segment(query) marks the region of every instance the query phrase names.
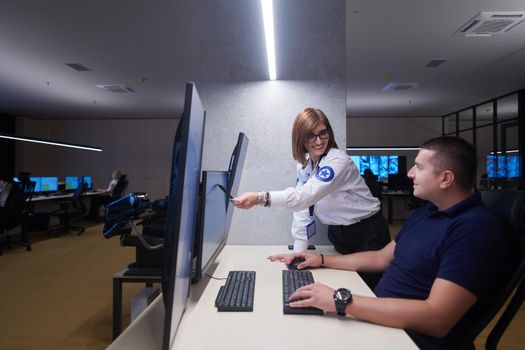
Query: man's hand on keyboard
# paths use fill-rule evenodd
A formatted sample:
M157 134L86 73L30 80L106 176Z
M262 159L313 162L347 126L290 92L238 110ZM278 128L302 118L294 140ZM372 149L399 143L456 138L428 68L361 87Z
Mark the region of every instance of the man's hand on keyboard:
M305 286L300 288L294 293L290 296L290 300L304 299L296 301L290 303L290 307L315 307L321 309L326 312L336 312L335 304L333 297L334 289L320 283L316 283Z
M273 255L269 256L267 259L273 262L277 261L282 262L288 266L294 259L298 258L302 258L306 260L298 265L298 269L303 269L309 267L321 267L321 255L314 254L307 252L301 252L297 253L293 253Z

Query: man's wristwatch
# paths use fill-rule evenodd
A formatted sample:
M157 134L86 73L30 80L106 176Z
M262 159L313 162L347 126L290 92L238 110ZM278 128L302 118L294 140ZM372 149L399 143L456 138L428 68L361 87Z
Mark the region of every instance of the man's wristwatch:
M347 315L346 314L345 310L347 305L352 302L352 296L351 291L345 288L340 288L336 290L335 290L333 294L333 297L338 315L343 316Z

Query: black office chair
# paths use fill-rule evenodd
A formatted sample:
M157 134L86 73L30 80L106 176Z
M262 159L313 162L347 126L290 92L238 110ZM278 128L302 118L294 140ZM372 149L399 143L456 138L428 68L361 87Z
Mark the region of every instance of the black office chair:
M382 183L378 181L378 176L373 174L371 171L367 172L366 170L370 170L366 168L365 172L364 179L366 184L370 191L372 195L373 196L377 198L381 201L382 201Z
M59 233L63 232L67 233L71 230L77 231L80 236L85 230L85 228L77 226L73 226L70 224L73 217L82 217L87 214L86 206L84 204L83 200L87 186L86 182L80 182L72 198L68 201L64 201L59 203L61 209L52 212L52 216L59 217L61 226L52 230L48 231L48 235L54 233L58 236Z
M111 202L112 202L123 197L127 188L128 184L127 175L122 173L121 177L117 183L113 192L111 196Z
M35 182L28 181L23 183L14 183L11 185L11 189L6 201L5 205L2 209L0 217L0 237L4 238L4 243L9 250L11 244L25 246L27 251L32 250L31 245L28 239L28 230L30 222L33 217L33 212L29 200L31 199L35 186ZM21 226L21 240L14 240L8 231L18 226ZM2 253L2 247L0 244L0 256Z
M525 284L524 280L525 272L525 192L508 190L510 191L485 191L481 193L481 197L484 204L488 207L505 223L509 239L509 250L508 255L510 264L506 278L506 282L498 292L488 309L484 310L482 314L477 317L478 322L466 337L462 349L469 350L474 349L473 341L479 334L496 315L508 300L509 302L487 339L485 346L486 350L495 350L499 341L503 334L522 304L525 297Z

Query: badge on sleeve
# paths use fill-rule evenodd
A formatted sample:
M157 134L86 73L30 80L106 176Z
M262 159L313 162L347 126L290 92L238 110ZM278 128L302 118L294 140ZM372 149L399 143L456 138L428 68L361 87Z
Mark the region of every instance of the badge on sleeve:
M316 234L316 227L315 220L313 220L308 224L306 226L306 230L307 238L309 239Z
M331 181L334 177L334 170L329 166L325 166L321 168L320 168L316 174L317 179L318 179L323 182L327 182Z

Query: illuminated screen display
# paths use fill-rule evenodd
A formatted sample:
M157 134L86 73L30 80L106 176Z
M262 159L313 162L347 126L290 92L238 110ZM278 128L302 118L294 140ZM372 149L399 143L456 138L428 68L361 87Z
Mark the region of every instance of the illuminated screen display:
M359 171L361 175L364 175L364 171L367 169L371 170L373 174L378 176L378 180L387 180L389 174L398 174L399 170L399 156L395 155L368 156L349 156L355 164Z
M39 192L43 191L41 189L42 178L38 177L30 177L30 181L35 182L35 185L34 192Z
M487 174L488 178L516 178L520 177L521 171L520 156L515 154L503 156L503 155L494 156L496 155L486 155L486 166Z
M56 177L42 177L41 180L41 192L54 192L58 191L58 178Z
M82 176L83 180L86 184L86 188L87 190L91 190L92 188L92 180L90 176Z
M77 176L66 176L65 181L65 189L68 190L73 190L77 189L79 177Z

